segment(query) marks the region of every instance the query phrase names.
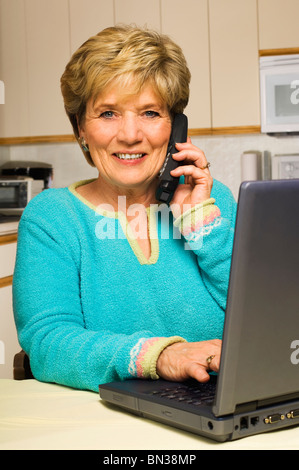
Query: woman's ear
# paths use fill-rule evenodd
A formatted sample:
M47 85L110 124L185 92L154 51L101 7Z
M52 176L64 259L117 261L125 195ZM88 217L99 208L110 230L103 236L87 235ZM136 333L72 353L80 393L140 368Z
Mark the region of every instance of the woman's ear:
M76 114L76 118L78 133L78 139L80 144L82 148L85 152L89 152L88 144L86 142L85 138L85 134L84 127L83 127L80 125L78 116Z
M84 129L83 125L82 127L78 116L77 114L76 117L76 121L77 125L78 133L79 138L83 137Z
M85 132L84 127L80 125L78 116L76 116L76 117L78 132L79 141L82 148L85 152L89 152L89 149L88 144L85 139Z

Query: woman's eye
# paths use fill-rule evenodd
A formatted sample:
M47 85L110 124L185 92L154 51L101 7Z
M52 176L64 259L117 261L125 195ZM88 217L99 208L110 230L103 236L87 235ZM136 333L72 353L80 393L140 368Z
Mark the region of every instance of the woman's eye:
M146 111L145 114L146 116L151 118L159 116L159 113L155 111L149 110L150 111Z
M102 113L101 113L100 117L103 117L107 119L111 119L114 115L115 114L111 111L106 111Z

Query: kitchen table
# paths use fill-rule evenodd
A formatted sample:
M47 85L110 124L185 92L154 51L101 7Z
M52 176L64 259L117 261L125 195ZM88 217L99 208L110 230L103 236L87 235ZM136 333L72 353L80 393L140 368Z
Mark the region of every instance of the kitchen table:
M17 381L3 378L0 382L0 450L37 450L41 449L60 450L85 449L102 450L169 450L178 451L224 450L237 449L242 450L265 449L299 449L299 427L252 436L232 442L218 443L214 441L139 417L107 404L102 401L97 393L88 391L81 391L54 384L42 383L36 380L29 380Z

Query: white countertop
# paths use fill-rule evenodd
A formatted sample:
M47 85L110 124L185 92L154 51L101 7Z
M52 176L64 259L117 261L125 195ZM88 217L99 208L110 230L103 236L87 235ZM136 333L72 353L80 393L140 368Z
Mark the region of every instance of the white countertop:
M70 450L74 449L113 450L212 450L295 449L299 449L299 427L257 435L231 442L219 443L142 418L130 414L126 412L104 404L97 393L86 391L80 391L58 385L41 383L35 380L16 381L3 378L0 382L0 450L26 450L33 449Z

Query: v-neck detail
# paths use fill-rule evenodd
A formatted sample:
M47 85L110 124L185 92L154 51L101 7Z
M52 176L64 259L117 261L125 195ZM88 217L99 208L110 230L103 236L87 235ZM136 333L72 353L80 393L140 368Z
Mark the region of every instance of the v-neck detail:
M124 234L134 254L141 265L149 265L154 264L158 261L159 255L159 242L158 238L156 214L158 205L151 205L146 209L148 224L148 233L150 244L150 255L148 259L143 252L124 213L115 211L110 211L95 205L77 192L77 188L86 184L90 183L96 179L90 179L88 180L84 180L71 184L68 188L71 193L85 205L98 214L109 218L118 219Z

